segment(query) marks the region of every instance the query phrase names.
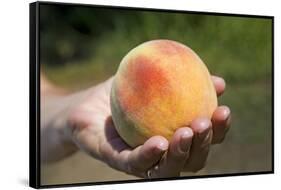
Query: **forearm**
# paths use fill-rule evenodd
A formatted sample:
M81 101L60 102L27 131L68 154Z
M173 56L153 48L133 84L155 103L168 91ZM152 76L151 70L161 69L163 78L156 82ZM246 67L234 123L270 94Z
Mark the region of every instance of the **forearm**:
M68 100L66 96L45 95L41 97L41 138L41 161L46 162L55 161L63 158L66 156L75 152L75 146L67 136L65 129L67 124L66 120L67 114L67 109L68 105L66 100Z
M77 146L73 142L69 133L68 127L68 117L73 106L85 95L87 91L83 91L73 94L46 94L42 96L41 101L41 158L42 162L50 162L59 160L64 158L72 154L78 150Z

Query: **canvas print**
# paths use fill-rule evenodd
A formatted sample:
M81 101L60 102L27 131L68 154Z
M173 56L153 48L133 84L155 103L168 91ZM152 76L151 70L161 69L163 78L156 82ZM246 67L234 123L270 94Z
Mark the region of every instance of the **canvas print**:
M31 116L38 119L31 119L31 182L40 187L47 187L76 184L90 184L182 179L201 177L273 173L273 17L265 16L242 15L134 8L114 7L87 5L39 2L31 4L31 103Z

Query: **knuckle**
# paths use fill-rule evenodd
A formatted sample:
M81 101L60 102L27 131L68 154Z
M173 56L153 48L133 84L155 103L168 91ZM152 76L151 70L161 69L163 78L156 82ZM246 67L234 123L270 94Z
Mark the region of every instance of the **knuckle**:
M191 168L191 171L195 173L201 170L206 166L206 162L205 161L201 163L196 165Z
M187 162L184 168L184 171L187 171L195 173L203 169L206 165L207 161L207 157L206 156L202 156L205 158L203 159L201 159L195 162L194 160L190 162Z
M125 171L125 173L130 174L131 175L135 173L134 170L131 166L131 164L127 164Z
M128 161L130 162L127 162L125 169L126 173L135 175L139 176L138 175L144 172L144 170L140 165L133 163L131 162L133 161Z
M213 140L213 144L220 144L224 141L225 137L225 135L222 135L224 136L214 138Z

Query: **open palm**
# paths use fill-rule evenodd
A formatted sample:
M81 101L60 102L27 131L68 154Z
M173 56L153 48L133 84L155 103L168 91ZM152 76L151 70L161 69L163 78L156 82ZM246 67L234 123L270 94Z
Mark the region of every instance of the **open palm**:
M230 111L228 107L224 106L219 106L214 113L211 121L206 118L196 118L189 127L183 127L178 129L169 143L163 136L155 136L150 138L143 144L133 149L126 144L121 138L116 131L111 117L110 102L110 93L113 77L111 78L95 87L87 90L82 100L73 108L68 120L68 129L75 144L90 155L106 163L113 168L140 177L147 178L170 177L179 176L181 171L190 171L195 172L203 168L205 164L209 150L211 144L222 142L229 127L230 123ZM212 77L218 96L224 92L225 86L224 80L218 77Z

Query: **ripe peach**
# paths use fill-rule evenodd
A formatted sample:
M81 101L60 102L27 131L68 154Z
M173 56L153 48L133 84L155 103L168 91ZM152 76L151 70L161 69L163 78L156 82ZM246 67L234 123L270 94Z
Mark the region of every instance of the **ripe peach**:
M135 147L142 144L149 138L155 135L161 135L170 140L173 134L178 128L189 125L197 117L211 117L217 105L217 96L208 69L196 53L186 46L180 43L169 40L152 40L144 43L131 50L122 60L114 79L110 96L112 116L116 129L119 134L130 147Z

